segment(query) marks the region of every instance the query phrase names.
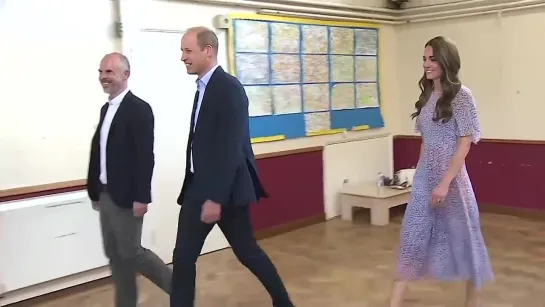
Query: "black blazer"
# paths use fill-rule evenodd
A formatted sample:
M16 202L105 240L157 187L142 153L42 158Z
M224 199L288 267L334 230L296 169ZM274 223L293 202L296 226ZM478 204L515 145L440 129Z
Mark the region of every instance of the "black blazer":
M136 96L129 91L120 104L110 126L106 150L106 163L108 192L118 206L132 209L134 200L146 204L151 203L151 182L154 166L154 117L153 112L149 104ZM109 103L107 103L101 108L99 124L92 139L87 182L87 190L91 201L99 201L101 183L99 179L100 173L100 132Z
M197 99L195 99L191 118L186 161L186 174L178 200L178 204L201 206L207 199L226 206L245 206L267 196L258 175L255 158L250 140L249 127L248 98L242 85L236 78L224 71L221 67L217 67L207 84L198 116L194 132L192 128L194 120ZM190 165L189 158L192 141L194 176L190 175ZM192 177L190 185L188 182L188 175Z

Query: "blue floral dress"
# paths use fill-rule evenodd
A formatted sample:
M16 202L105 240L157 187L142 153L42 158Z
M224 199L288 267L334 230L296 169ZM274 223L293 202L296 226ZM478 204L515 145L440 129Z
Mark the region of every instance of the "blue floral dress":
M411 280L430 278L447 281L458 280L470 280L479 289L485 281L494 279L487 249L482 235L477 201L465 165L451 183L443 207L431 207L431 197L433 189L439 184L450 165L451 160L456 151L458 137L471 136L474 144L480 140L481 134L475 102L470 90L463 85L452 102L453 116L447 123L433 122L436 103L440 95L434 92L416 120L416 130L423 136L423 151L414 176L412 196L403 219L398 259L398 278L402 280Z

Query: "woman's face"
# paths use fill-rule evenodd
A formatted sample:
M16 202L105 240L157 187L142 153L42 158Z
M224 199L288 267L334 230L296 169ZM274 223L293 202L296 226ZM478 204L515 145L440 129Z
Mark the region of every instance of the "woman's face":
M435 59L433 53L433 49L431 46L427 46L424 51L423 62L423 66L425 74L427 79L432 80L437 80L442 76L443 72L443 71L439 63Z

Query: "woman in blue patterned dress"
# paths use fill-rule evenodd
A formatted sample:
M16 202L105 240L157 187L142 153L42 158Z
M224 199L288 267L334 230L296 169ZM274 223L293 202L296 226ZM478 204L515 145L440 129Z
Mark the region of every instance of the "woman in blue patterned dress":
M465 164L465 159L472 144L479 141L481 134L475 102L470 89L461 84L458 75L461 61L456 45L446 38L439 36L426 43L423 59L424 75L419 83L422 93L415 104L416 110L411 116L416 119L416 130L423 136L419 159L414 177L412 197L407 207L402 226L398 260L398 270L390 303L391 307L401 307L408 281L429 278L445 281L463 280L467 282L466 307L479 307L479 291L484 282L494 279L487 249L481 231L479 215L477 203Z

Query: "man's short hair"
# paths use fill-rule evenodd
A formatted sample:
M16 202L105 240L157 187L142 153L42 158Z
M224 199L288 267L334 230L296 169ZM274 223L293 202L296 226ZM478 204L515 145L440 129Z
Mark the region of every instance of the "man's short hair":
M214 52L217 56L218 52L219 44L217 35L211 30L205 27L193 27L195 28L191 28L186 32L196 32L197 34L197 42L202 52L206 47L207 46L211 46L214 51Z

